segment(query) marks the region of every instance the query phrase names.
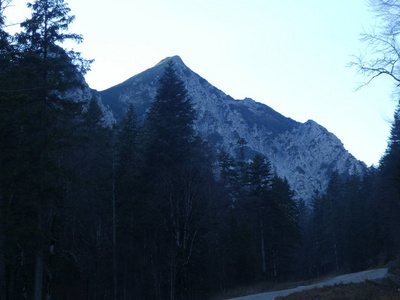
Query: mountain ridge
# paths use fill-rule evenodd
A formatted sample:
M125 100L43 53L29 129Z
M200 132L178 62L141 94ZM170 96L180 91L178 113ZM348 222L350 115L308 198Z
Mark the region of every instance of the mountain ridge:
M219 149L223 149L234 156L237 151L237 139L244 138L247 142L246 147L249 153L262 153L272 164L278 175L287 178L289 183L294 190L297 198L304 198L308 203L314 190L325 191L331 174L335 169L341 174L349 174L354 171L362 175L366 169L365 163L359 161L345 149L343 143L332 133L311 119L304 123L298 122L279 113L267 105L248 98L237 100L226 94L187 67L179 56L173 56L164 59L154 66L132 77L117 85L98 93L101 102L110 109L117 120L121 119L129 104L133 104L140 120L143 120L155 96L158 85L158 80L162 74L167 63L173 61L178 76L184 83L189 95L192 99L197 117L195 128L201 136Z

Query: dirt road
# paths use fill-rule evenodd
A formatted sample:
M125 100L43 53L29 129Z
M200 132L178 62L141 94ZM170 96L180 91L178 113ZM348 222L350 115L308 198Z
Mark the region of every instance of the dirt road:
M386 267L381 269L377 269L364 271L356 273L347 274L327 279L321 282L310 285L305 286L301 286L294 288L285 290L269 292L265 293L248 296L230 299L233 300L273 300L279 296L286 296L293 293L317 287L330 286L335 284L344 283L353 283L362 282L366 280L373 280L385 277L387 274L388 270Z

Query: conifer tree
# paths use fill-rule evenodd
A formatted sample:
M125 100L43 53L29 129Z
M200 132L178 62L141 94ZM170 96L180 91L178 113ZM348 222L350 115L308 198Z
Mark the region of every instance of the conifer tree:
M195 134L194 128L195 114L194 108L183 82L178 77L172 61L166 67L163 75L159 81L160 85L157 91L157 94L150 110L146 118L146 122L145 126L148 131L148 144L147 148L148 158L148 163L160 167L169 167L178 165L184 163L190 155L190 151L193 145Z
M249 189L249 198L243 201L249 201L250 206L252 207L254 220L257 220L256 228L258 228L260 245L260 253L262 268L262 273L266 275L267 269L266 258L265 215L268 209L266 204L272 175L270 162L267 162L263 156L259 154L256 154L247 169L247 182Z
M136 116L133 105L129 105L128 110L118 126L116 146L116 185L117 205L119 212L117 216L119 225L118 230L119 239L118 246L120 255L118 255L120 268L123 269L118 273L123 274L120 281L124 286L120 288L125 291L125 294L133 298L135 291L139 290L143 282L138 282L135 278L140 272L138 271L143 263L144 250L142 244L137 242L144 240L146 229L143 225L151 213L146 209L146 203L141 195L141 191L139 187L139 171L143 166L139 137L139 130ZM132 270L138 270L134 273Z
M323 258L322 254L323 234L324 227L323 220L324 216L323 203L323 196L318 190L314 190L314 193L311 199L310 203L312 211L310 236L311 244L310 248L311 248L310 258L309 260L312 265L312 271L314 276L320 276L320 272L324 272L321 270Z
M4 13L6 9L12 0L1 0L0 3L0 66L8 59L6 59L9 49L10 51L10 35L4 30L5 22L6 18ZM0 67L0 74L2 74L4 70L3 67Z
M332 263L338 271L342 263L342 256L343 228L336 225L343 224L343 217L342 212L344 208L343 205L343 184L339 174L337 171L334 171L331 177L327 188L325 197L326 221L325 233L327 252L330 253Z
M377 196L379 200L378 205L382 229L381 231L384 236L384 250L388 255L387 259L391 259L400 252L400 239L398 234L396 234L400 229L400 222L398 217L400 213L400 104L394 114L394 121L391 129L388 146L385 153L380 162L378 178L378 187Z
M0 173L0 299L6 299L6 265L5 261L6 257L5 245L6 239L6 233L8 213L6 211L6 206L4 188L6 184L4 175L2 170ZM3 84L0 83L0 89L4 88L4 83L7 77L6 75L7 69L11 63L9 54L10 48L10 37L3 29L5 22L4 10L8 2L2 1L0 0L0 80ZM8 142L6 140L6 135L4 135L4 129L7 125L7 118L8 118L4 104L5 100L2 93L0 91L0 140L3 145ZM4 170L4 165L6 157L4 146L0 147L0 168Z
M54 247L57 209L61 205L63 197L63 184L68 173L65 162L69 149L83 104L68 98L66 91L81 85L82 74L87 66L87 61L80 59L78 54L61 48L61 43L69 39L81 41L80 35L65 33L73 19L69 14L69 8L60 0L38 0L27 5L32 9L32 16L21 24L23 31L16 35L16 44L4 50L4 38L2 33L2 53L9 54L5 61L2 56L1 68L3 72L3 61L9 62L6 73L2 72L1 77L6 76L8 80L0 82L1 111L8 114L1 126L2 144L8 140L7 145L8 149L2 153L1 162L6 163L3 175L10 181L7 190L1 190L13 198L9 207L19 213L29 211L29 221L22 225L26 228L35 228L36 245L34 287L34 299L41 299L43 291L50 297L52 288ZM26 251L26 240L21 245L21 251ZM36 218L36 224L31 223ZM46 288L42 285L46 281ZM44 266L46 261L46 273Z
M102 112L96 100L92 98L84 115L80 129L84 142L78 157L78 172L80 176L76 193L79 198L70 200L74 205L72 209L75 227L74 231L79 233L79 240L87 242L77 244L74 254L78 259L78 266L89 274L88 283L88 298L92 299L103 298L105 294L114 293L112 250L113 246L113 220L114 172L113 167L115 150L113 145L114 133L112 128L105 126ZM109 285L101 284L108 281Z
M267 236L269 247L271 276L275 282L289 279L289 275L292 271L295 262L294 257L295 251L300 243L299 216L299 209L295 200L293 199L294 195L286 178L282 179L275 174L271 181L270 193L267 205L269 205L269 212L266 221L269 236Z
M382 212L384 211L381 206L382 200L382 184L381 180L387 181L380 177L380 172L378 168L370 167L367 171L363 178L361 191L363 200L366 207L365 216L365 230L368 237L366 241L368 243L368 247L366 248L369 262L378 265L378 261L381 256L381 252L385 245L384 241L385 233L387 232L385 222L386 218Z
M225 151L223 150L219 153L218 160L219 158L220 176L221 180L225 181L228 185L228 183L233 181L235 176L233 175L235 167L235 162L232 156Z
M343 216L343 249L344 263L350 270L352 272L360 271L368 267L366 263L368 259L368 238L367 227L368 223L373 221L367 219L367 201L361 191L362 181L358 174L353 173L346 179L344 187L344 208L342 212Z
M177 76L173 62L169 62L162 77L158 80L160 84L156 96L145 122L146 137L145 162L145 177L150 184L147 194L153 215L157 215L148 225L152 232L153 249L156 258L152 258L153 269L157 274L159 283L164 281L163 285L157 284L157 293L160 295L168 293L173 297L187 298L190 284L189 279L189 272L194 253L200 238L198 232L203 222L207 200L204 194L207 190L202 188L204 183L203 171L208 164L201 147L201 143L194 130L195 112L193 106L183 82ZM165 272L167 265L169 272Z
M315 252L317 273L322 272L326 272L339 269L342 265L343 261L343 235L344 237L343 226L344 223L343 214L345 208L343 186L342 181L338 172L334 171L332 174L325 194L315 196L313 200L313 230L314 250Z
M400 137L400 102L394 114L394 120L391 128L388 146L385 154L380 162L381 166L381 171L384 172L388 180L388 184L392 186L396 191L396 198L400 200ZM400 209L400 201L397 200L396 206Z

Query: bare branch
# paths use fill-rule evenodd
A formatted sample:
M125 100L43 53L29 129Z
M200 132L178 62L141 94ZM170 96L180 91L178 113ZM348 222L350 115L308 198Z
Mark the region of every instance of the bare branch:
M367 77L366 82L356 89L357 90L364 86L368 85L378 77L382 75L387 75L400 85L400 45L399 41L400 29L400 0L370 0L369 3L376 15L382 22L380 26L376 26L371 32L366 32L361 35L361 41L367 45L364 50L364 54L360 54L355 60L348 65L356 68L359 73Z

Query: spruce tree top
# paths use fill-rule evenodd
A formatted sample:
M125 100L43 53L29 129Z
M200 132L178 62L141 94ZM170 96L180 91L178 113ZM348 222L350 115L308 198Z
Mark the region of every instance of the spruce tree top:
M29 41L32 50L38 50L47 51L49 47L57 43L61 43L67 40L73 40L77 42L82 42L83 39L81 35L65 32L68 28L70 24L74 21L75 17L69 14L70 10L67 5L63 0L37 0L33 4L28 2L27 6L33 10L32 16L21 24L22 27L26 29L26 34L18 36L22 39Z
M22 52L36 56L46 61L46 64L54 64L54 60L60 62L62 57L64 60L64 65L60 68L64 69L58 72L66 74L68 70L73 65L72 73L68 79L70 81L75 77L77 71L83 75L90 70L90 64L93 60L87 60L82 58L80 53L62 48L61 44L67 40L79 43L83 42L83 37L78 34L68 32L68 27L74 21L75 16L69 14L70 10L64 0L37 0L26 5L32 10L32 16L20 24L24 31L16 35L17 40Z
M158 163L174 164L178 161L182 161L188 156L195 137L194 123L195 119L195 113L193 105L182 80L179 79L174 67L174 63L170 61L167 66L163 75L159 81L160 85L157 91L155 99L147 116L147 127L151 140L149 146L150 150L157 157L163 161Z

